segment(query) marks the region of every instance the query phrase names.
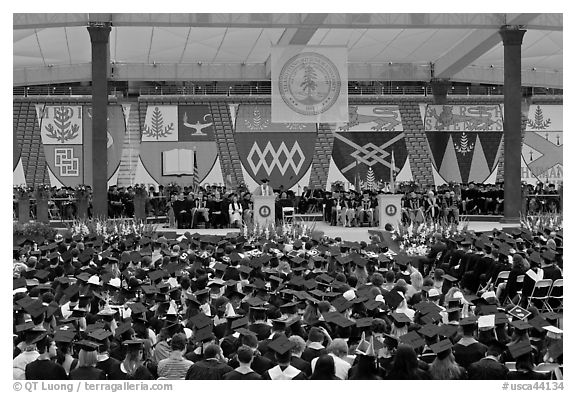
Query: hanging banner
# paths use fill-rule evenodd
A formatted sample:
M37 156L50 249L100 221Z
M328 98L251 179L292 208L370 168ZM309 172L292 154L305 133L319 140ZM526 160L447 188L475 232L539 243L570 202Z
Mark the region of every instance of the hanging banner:
M74 187L80 184L85 184L86 180L84 176L83 137L83 111L82 106L59 105L55 106L42 104L36 104L37 119L41 133L41 137L47 164L50 172L58 182L67 187Z
M328 46L277 46L271 48L272 111L272 121L278 123L284 122L291 123L348 122L348 56L346 47Z
M173 182L184 186L193 184L194 166L194 149L196 152L199 184L211 173L216 162L218 151L215 139L215 130L209 105L185 105L175 106L149 105L147 109L140 147L140 159L144 169L152 179L159 184L167 184Z
M497 168L498 162L497 158L500 147L503 141L503 113L500 105L426 105L422 110L424 126L433 165L436 172L444 182L467 183L471 182L480 183L486 182Z
M301 180L311 166L317 134L315 124L289 123L273 123L270 114L270 105L240 105L236 117L235 142L244 169L255 182L260 183L261 178L269 178L271 187L278 188L283 185L285 190L291 188Z
M563 105L531 105L529 109L522 149L522 181L535 185L536 183L541 182L546 184L555 183L557 187L563 180Z

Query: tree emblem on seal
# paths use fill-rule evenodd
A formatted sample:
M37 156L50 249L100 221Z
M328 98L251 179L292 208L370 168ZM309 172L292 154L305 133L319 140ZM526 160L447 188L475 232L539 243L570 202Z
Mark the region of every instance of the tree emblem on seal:
M327 111L335 104L339 96L342 86L340 75L336 66L331 60L321 54L309 52L305 52L296 55L289 59L283 67L279 75L279 90L282 98L286 105L296 112L303 115L317 115Z

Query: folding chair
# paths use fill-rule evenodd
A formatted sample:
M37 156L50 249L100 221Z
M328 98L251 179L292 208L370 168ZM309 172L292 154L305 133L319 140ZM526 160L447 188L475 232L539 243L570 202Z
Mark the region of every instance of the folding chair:
M563 309L563 279L558 279L553 282L551 287L546 300L545 301L545 307L551 311L556 312ZM554 307L554 303L558 302L558 306ZM550 306L550 300L553 300L553 304Z
M295 208L293 207L282 207L282 219L284 224L293 221L294 217Z
M511 299L510 295L512 294L508 294L507 297L504 302L505 303L509 302L510 303L517 305L520 303L522 294L522 288L524 280L525 275L521 275L517 276L516 282L519 288L516 293ZM518 298L518 302L516 303L513 302L513 298L517 296Z
M510 273L510 271L500 271L498 275L495 284L493 285L497 288L500 283L506 283L508 280Z
M561 380L563 379L563 375L562 370L559 364L557 363L541 363L536 366L535 365L534 371L543 373L550 372L551 374L551 379Z
M505 364L509 371L516 371L516 362L514 361L507 361L509 362L505 362Z
M548 299L548 295L551 289L553 282L551 279L544 279L536 282L533 289L531 294L528 298L528 306L533 305L531 306L536 306L539 310L543 310L546 306L546 300ZM534 301L541 304L540 308L536 305Z

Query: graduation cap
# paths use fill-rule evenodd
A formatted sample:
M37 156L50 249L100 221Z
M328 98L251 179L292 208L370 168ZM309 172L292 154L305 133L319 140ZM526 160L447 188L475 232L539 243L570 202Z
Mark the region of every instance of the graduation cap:
M523 320L528 317L531 313L531 312L517 305L511 309L507 311L507 313L518 319Z
M505 312L499 312L495 314L495 318L494 323L496 326L508 323L508 318Z
M249 324L249 320L247 316L243 317L233 320L231 324L231 327L233 330L237 330Z
M334 281L334 278L325 273L323 273L315 277L315 280L321 282L330 283Z
M150 280L154 282L159 280L163 278L165 274L165 271L161 270L156 270L152 271L149 271L148 274L149 278L150 276Z
M35 276L38 280L43 281L47 279L50 275L50 272L49 272L45 270L36 270L34 274L34 278Z
M241 335L246 336L257 336L256 333L244 327L241 327L234 330Z
M133 314L139 314L147 312L147 308L141 303L139 302L135 302L137 303L132 303L128 304L128 306L131 310Z
M343 265L350 263L352 260L350 256L346 256L338 255L336 258L337 262Z
M527 322L523 320L515 320L517 321L512 321L511 324L514 328L520 331L522 331L527 330L532 328L532 325L531 325Z
M439 336L449 338L453 337L457 332L458 328L456 325L448 324L444 324L439 327L438 334Z
M111 336L113 336L111 332L102 328L99 328L89 333L88 336L89 337L101 343L102 342Z
M216 338L214 334L213 333L213 329L212 325L209 325L205 327L196 331L193 340L196 343L207 342L212 340Z
M338 297L331 301L331 303L335 308L338 312L342 312L346 310L352 306L352 303L347 300L343 297Z
M212 319L204 314L202 313L198 313L198 314L188 320L198 329L201 329L212 324Z
M408 325L411 321L409 317L404 313L393 312L391 315L395 322L400 323L408 323Z
M440 327L436 325L432 324L427 324L420 328L421 329L417 332L421 335L425 337L432 338L439 334Z
M404 299L404 297L398 292L394 290L392 290L384 294L384 299L386 303L391 309L395 309L401 304Z
M35 318L43 314L47 309L47 307L43 305L42 301L38 300L37 300L25 306L23 306L24 310L33 318Z
M34 327L34 323L31 321L30 321L23 324L17 325L15 327L16 332L18 333L30 330Z
M436 311L432 311L421 316L421 322L425 324L433 324L442 320L442 316Z
M82 340L75 344L78 347L82 350L89 352L96 351L100 345L96 343L88 340Z
M430 346L430 347L435 354L441 359L447 356L453 345L449 339L445 339L441 341Z
M532 350L532 348L529 340L522 340L518 342L510 345L508 345L508 349L513 358L516 359L524 355L530 354Z
M15 279L13 279L13 289L26 288L26 279L22 277Z
M370 327L372 326L373 318L369 317L370 318L361 318L356 320L356 326L359 328Z
M119 325L116 329L115 332L115 336L118 337L124 333L131 329L131 319L120 324Z
M536 316L527 322L529 323L529 324L537 330L537 331L542 332L546 329L543 328L550 325L550 323L539 315Z
M285 335L281 335L275 339L268 344L268 348L280 355L284 355L285 354L296 346L296 344L288 339Z
M126 346L130 349L132 349L134 350L143 348L144 344L142 340L126 340L121 344Z
M463 318L464 319L460 320L459 325L462 326L466 326L473 325L477 323L477 317L473 316L469 316L471 317Z
M404 254L399 254L394 257L394 259L395 263L401 266L408 266L406 265L410 262L410 258L408 255Z
M452 283L452 284L456 282L458 279L448 274L441 275L443 279L448 281Z
M493 304L483 304L478 306L479 310L478 316L479 315L486 315L495 314L498 312L498 308L497 305Z
M347 318L339 312L335 311L335 312L326 313L325 316L325 320L328 322L333 323L343 328L344 328L355 325L355 322Z
M54 341L57 342L66 343L70 343L75 339L76 333L75 331L71 330L57 330L54 334Z
M399 337L399 341L408 345L415 349L422 347L425 345L425 340L419 335L415 331L411 331Z

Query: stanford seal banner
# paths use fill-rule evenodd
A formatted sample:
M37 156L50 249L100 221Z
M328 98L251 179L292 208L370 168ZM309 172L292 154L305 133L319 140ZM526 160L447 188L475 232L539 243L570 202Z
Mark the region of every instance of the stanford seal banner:
M308 123L331 122L348 122L348 84L347 47L325 46L276 46L271 49L272 107L271 121L277 123Z

